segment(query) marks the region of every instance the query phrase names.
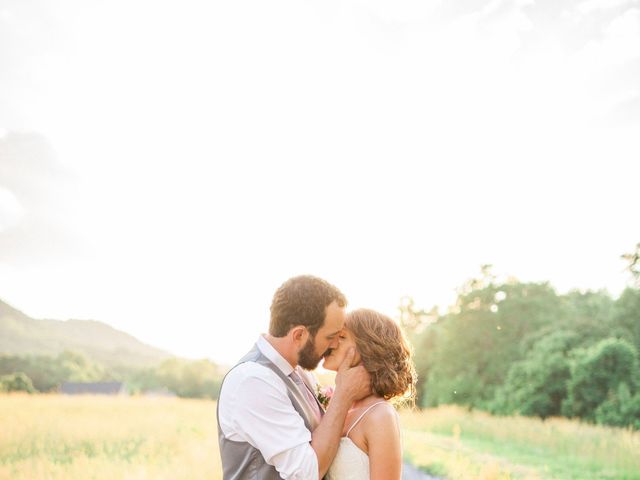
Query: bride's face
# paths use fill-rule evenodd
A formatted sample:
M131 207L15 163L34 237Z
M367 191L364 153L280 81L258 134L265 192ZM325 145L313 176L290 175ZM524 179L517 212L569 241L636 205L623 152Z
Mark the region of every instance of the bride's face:
M355 340L352 333L348 329L344 328L339 335L338 347L331 350L329 354L324 357L323 369L337 371L343 360L349 347L356 349ZM360 357L356 350L356 351L352 367L360 362Z

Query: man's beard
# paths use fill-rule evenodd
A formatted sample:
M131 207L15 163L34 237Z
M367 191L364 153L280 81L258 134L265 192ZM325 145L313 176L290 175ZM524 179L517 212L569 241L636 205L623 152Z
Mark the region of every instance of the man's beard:
M314 337L310 336L307 342L303 348L299 353L298 360L298 364L303 368L307 370L312 370L316 368L324 356L324 354L318 356L315 351L315 344Z

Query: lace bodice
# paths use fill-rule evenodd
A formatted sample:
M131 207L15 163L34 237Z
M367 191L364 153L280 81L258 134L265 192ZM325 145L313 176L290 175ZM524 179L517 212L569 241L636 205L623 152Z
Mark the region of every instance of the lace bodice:
M351 426L347 432L346 436L341 438L336 456L327 473L326 480L369 480L369 456L359 448L355 444L349 437L350 433L363 417L367 413L375 406L386 402L380 401L368 407L357 419Z

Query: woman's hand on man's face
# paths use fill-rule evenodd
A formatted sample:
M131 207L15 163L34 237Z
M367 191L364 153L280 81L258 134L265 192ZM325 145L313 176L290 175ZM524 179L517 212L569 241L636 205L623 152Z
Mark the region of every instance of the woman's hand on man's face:
M359 354L357 360L355 348L349 347L338 369L338 373L336 377L336 392L340 391L352 401L356 401L371 394L371 378L369 374L362 365L351 366L359 361Z

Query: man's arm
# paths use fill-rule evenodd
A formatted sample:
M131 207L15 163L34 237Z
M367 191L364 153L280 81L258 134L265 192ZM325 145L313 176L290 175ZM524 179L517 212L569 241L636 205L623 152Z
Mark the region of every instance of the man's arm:
M336 388L326 413L312 435L311 445L316 454L318 461L319 479L324 476L336 455L346 416L354 401L363 398L371 393L370 376L362 366L350 367L355 355L354 349L350 348L339 368L336 378Z

